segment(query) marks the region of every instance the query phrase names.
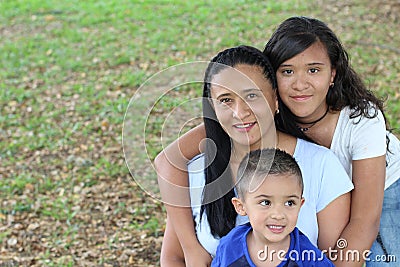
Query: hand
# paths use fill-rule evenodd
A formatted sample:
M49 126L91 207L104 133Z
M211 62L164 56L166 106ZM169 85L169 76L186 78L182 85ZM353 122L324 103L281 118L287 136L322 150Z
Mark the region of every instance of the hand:
M210 267L211 265L212 258L210 254L199 244L199 245L184 252L185 258L185 262L187 267Z

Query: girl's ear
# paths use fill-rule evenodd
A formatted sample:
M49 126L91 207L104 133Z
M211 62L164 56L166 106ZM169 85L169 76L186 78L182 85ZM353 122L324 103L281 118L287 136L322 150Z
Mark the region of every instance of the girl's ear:
M234 197L233 197L231 201L234 206L236 211L239 215L246 216L247 214L245 210L245 208L240 198Z
M332 68L331 73L331 78L330 83L334 83L335 78L336 74L336 68Z

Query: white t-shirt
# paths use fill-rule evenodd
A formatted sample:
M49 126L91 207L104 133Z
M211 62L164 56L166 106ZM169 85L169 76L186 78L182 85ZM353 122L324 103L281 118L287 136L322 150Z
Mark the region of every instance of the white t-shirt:
M337 158L329 149L297 138L297 140L294 157L298 163L302 172L304 185L304 192L305 204L301 207L298 219L297 226L310 240L317 247L318 231L317 213L322 210L332 201L338 197L352 190L353 186L346 172ZM200 222L201 201L203 190L205 184L204 165L204 156L200 155L191 160L188 166L190 191L192 211L198 240L209 253L214 257L220 238L212 236L208 222L206 213L204 212ZM236 221L236 225L242 224L248 222L247 216L242 216L238 215Z
M339 159L349 176L352 177L352 161L376 157L386 154L386 158L387 164L386 173L385 190L392 184L400 178L400 142L394 135L386 131L385 120L380 110L377 117L371 119L361 116L352 119L349 117L352 111L348 106L341 110L336 128L333 137L331 145L331 149ZM386 152L386 135L390 138L389 148L390 152ZM374 114L374 110L371 110L371 115Z

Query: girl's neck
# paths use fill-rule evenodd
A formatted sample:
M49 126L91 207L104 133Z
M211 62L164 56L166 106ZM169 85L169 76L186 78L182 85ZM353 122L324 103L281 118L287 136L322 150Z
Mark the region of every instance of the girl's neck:
M334 133L336 129L340 114L340 111L332 111L328 113L328 115L319 123L318 123L313 127L308 130L310 131L305 132L306 136L308 137L318 144L324 146L328 148L330 148L333 140Z

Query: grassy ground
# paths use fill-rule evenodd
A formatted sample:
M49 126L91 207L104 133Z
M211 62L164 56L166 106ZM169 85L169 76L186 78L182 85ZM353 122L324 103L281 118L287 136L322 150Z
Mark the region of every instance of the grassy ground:
M399 128L400 68L398 58L400 53L398 27L400 8L398 1L316 1L306 4L301 1L267 1L260 3L253 1L209 1L202 3L187 1L83 1L17 0L0 2L0 266L157 266L164 222L164 211L161 203L152 198L133 181L125 162L122 147L122 127L130 99L141 85L155 73L175 64L199 60L208 60L219 50L239 44L251 44L262 49L272 31L280 21L292 15L315 16L327 22L336 32L349 50L354 65L377 94L387 98L387 114L392 126ZM194 87L184 86L157 102L146 128L148 154L152 158L160 149L160 132L166 113L179 102L176 97L181 94L195 96L197 91ZM154 180L154 172L145 173Z

